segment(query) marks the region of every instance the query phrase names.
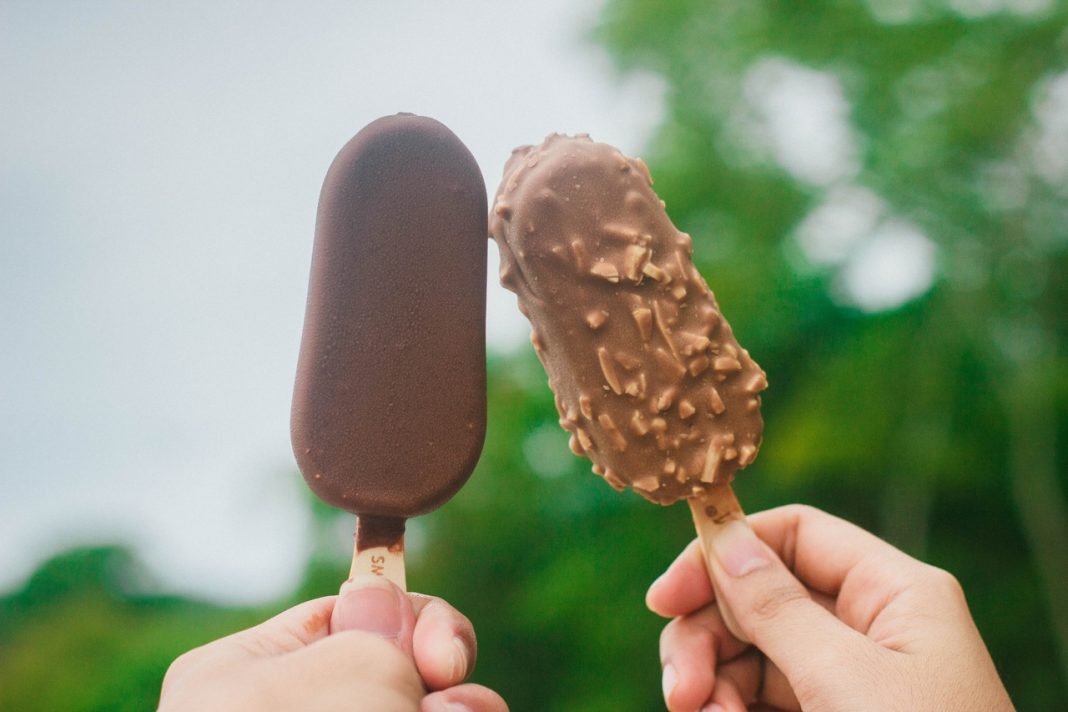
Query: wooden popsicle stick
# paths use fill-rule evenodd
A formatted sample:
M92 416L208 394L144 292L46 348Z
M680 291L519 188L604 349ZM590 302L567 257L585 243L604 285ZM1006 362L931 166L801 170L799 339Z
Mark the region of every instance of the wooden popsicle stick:
M688 499L706 565L710 573L716 560L712 541L727 523L738 519L744 519L745 515L728 482L714 487L703 494ZM716 595L716 602L727 629L742 642L750 642L744 635L734 616L721 595L714 578L709 576Z
M369 517L358 517L354 539L355 544L349 578L341 587L342 593L354 577L362 575L373 575L385 577L403 591L407 591L404 555L404 520Z
M407 591L404 557L403 538L397 545L389 547L374 547L364 550L354 549L349 581L356 576L370 574L385 577L401 589ZM342 590L346 587L343 583Z

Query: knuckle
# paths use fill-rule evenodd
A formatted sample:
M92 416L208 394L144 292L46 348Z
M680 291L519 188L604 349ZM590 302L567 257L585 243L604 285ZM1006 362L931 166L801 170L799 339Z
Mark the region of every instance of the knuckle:
M659 649L662 664L676 657L692 659L696 656L712 654L713 659L728 634L715 606L711 606L695 613L676 618L667 624L661 632Z
M197 648L179 655L176 659L172 661L165 673L162 684L162 689L167 690L175 685L176 681L186 676L189 671L196 666L201 656L201 648Z
M659 638L659 647L662 659L666 658L666 654L672 650L674 646L674 642L678 636L678 628L680 624L681 618L675 618L666 625L661 631Z
M962 585L956 577L948 571L934 566L926 566L926 577L929 587L939 595L950 600L962 600L964 596Z
M414 644L418 648L429 642L444 640L446 635L461 646L465 657L466 668L462 676L470 674L476 661L478 648L475 630L469 619L448 603L440 599L432 599L426 605L416 622Z
M474 627L468 617L446 602L440 599L436 599L428 605L433 611L435 616L439 616L451 628L455 635L459 636L469 643L473 649L477 640Z
M778 585L769 588L761 593L750 605L750 614L758 619L767 620L778 619L795 607L811 601L801 586L791 585Z
M790 522L796 522L824 514L822 511L810 505L801 503L791 503L775 508L775 511L785 515L785 519Z
M719 608L715 603L685 617L687 625L693 629L695 636L708 645L718 645L724 639L732 635L727 628Z
M661 631L659 648L662 662L687 649L695 638L704 640L710 638L708 631L690 615L673 619ZM706 645L710 646L711 641L707 640Z

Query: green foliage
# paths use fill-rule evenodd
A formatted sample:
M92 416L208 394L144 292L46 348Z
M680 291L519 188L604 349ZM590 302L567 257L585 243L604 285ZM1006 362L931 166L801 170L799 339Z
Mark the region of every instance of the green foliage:
M470 616L480 635L480 666L475 678L501 691L515 709L585 709L656 708L660 700L657 642L660 622L643 607L644 590L691 535L687 513L679 509L673 517L632 494L617 494L589 472L589 462L573 458L566 472L537 473L527 442L539 433L554 432L557 448L567 448L542 371L530 353L490 360L491 424L483 457L469 485L445 508L428 518L427 547L412 569L413 585L446 596Z
M233 611L177 598L137 594L131 588L145 585L145 577L127 551L116 547L77 549L45 562L19 592L0 600L0 710L73 710L84 711L143 710L155 707L164 671L177 654L261 620L263 611Z
M769 373L766 442L758 464L738 483L742 501L751 509L799 498L842 514L960 576L985 634L1021 709L1053 709L1068 681L1068 524L1065 520L1065 398L1068 264L1068 181L1041 174L1038 108L1052 80L1068 68L1068 7L1056 2L1045 12L962 13L969 3L728 0L715 2L615 0L607 5L596 33L625 71L654 71L667 82L667 111L648 158L675 223L694 234L697 259L741 339ZM938 267L934 288L916 302L890 313L868 314L832 299L839 268L806 259L794 236L804 218L841 184L859 186L879 196L894 219L910 222L937 245ZM769 147L745 138L753 68L770 59L831 77L841 89L859 148L855 169L826 184L797 177L779 165Z
M757 463L738 478L738 496L749 511L800 500L842 515L958 576L1013 697L1022 710L1056 709L1068 691L1068 556L1064 493L1068 487L1068 366L1068 188L1039 175L1029 144L1046 81L1068 68L1068 10L1058 1L1044 13L964 16L944 2L893 0L610 0L595 34L624 71L654 71L667 85L665 118L645 155L673 220L695 238L695 257L741 340L769 374L765 445ZM541 367L528 349L490 357L490 425L483 457L470 483L444 509L411 524L409 581L414 589L443 596L470 616L480 636L480 663L474 679L500 690L515 710L644 710L661 708L657 640L662 623L643 608L644 590L693 536L686 507L658 508L630 493L617 494L589 473L588 462L569 456ZM20 591L0 601L0 710L144 709L153 705L168 661L191 647L266 617L266 611L233 611L178 599L144 596L144 576L122 549L77 550L46 563ZM836 294L839 267L808 260L795 239L796 227L825 199L832 186L791 176L760 143L739 140L749 71L768 57L824 73L840 85L859 147L855 169L840 179L878 194L894 218L912 223L937 245L938 271L930 292L898 309L872 314L850 306ZM327 545L337 513L313 503L322 534L295 599L330 594L345 575L347 562Z

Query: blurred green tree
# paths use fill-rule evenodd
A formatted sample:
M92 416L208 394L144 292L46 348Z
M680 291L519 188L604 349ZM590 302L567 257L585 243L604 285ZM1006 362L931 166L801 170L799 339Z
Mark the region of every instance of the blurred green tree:
M738 478L738 495L750 511L801 500L848 518L960 576L980 627L1020 710L1059 710L1068 691L1068 526L1065 515L1068 370L1068 7L1054 0L608 0L594 34L626 72L654 72L665 85L665 115L646 156L673 220L695 238L695 257L740 338L769 374L766 441L758 462ZM410 524L410 586L446 598L471 617L479 633L481 662L474 678L497 689L519 710L660 710L657 641L662 622L643 609L644 590L694 534L686 507L656 508L632 493L616 494L569 452L540 366L529 348L489 359L490 423L485 452L471 482L444 509ZM228 610L180 599L144 596L140 570L123 550L112 547L72 551L48 562L18 591L0 600L0 710L144 709L154 704L163 670L175 655L278 610ZM331 543L347 517L315 504L319 545L296 597L330 594L347 572L347 555Z
M1052 2L720 0L716 2L612 0L596 33L625 71L655 71L666 84L666 114L647 157L675 221L695 236L701 265L741 337L769 372L768 429L759 482L773 488L785 477L830 484L840 477L857 477L878 492L876 527L893 542L966 576L978 568L1016 577L1021 584L1001 591L1026 600L1035 584L1044 596L1046 613L1034 635L1056 647L1062 684L1068 683L1068 546L1063 449L1055 446L1065 427L1068 226L1068 7ZM950 557L947 548L965 514L944 508L956 499L989 516L967 561ZM1001 569L989 551L1018 536L1027 543L1030 562ZM895 300L873 288L890 262L909 268L896 278L914 287Z
M232 610L175 597L145 594L144 589L152 587L147 575L128 550L116 545L75 549L55 556L41 565L20 590L0 599L0 710L16 712L52 711L87 712L137 711L155 708L163 675L171 661L183 651L253 624L267 615L264 610Z

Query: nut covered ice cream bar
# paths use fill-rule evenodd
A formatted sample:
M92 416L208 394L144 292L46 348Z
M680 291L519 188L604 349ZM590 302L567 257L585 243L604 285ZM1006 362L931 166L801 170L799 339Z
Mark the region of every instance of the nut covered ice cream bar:
M691 237L675 228L654 190L646 164L587 136L551 135L540 145L517 148L509 161L490 216L490 229L501 254L501 284L517 294L519 307L532 323L531 341L548 374L562 427L570 433L572 451L593 461L593 470L616 489L630 488L660 505L700 495L732 480L735 472L755 459L763 430L760 395L767 385L765 374L736 340L709 287L693 265Z

